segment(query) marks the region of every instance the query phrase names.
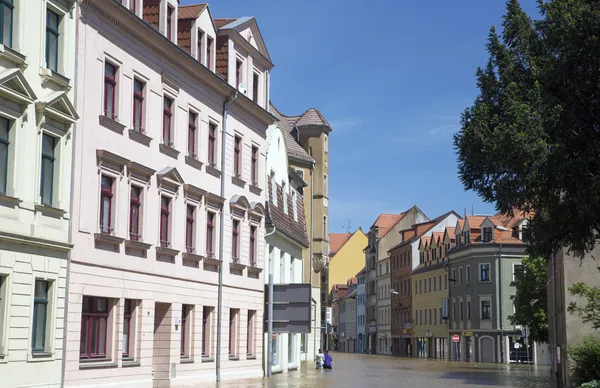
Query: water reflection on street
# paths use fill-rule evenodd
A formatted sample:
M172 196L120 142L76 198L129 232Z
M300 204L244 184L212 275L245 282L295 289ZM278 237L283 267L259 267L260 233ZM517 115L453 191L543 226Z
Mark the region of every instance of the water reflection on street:
M220 383L219 388L259 388L266 387L289 388L324 388L349 387L396 388L400 387L421 388L472 388L487 387L538 388L550 388L549 368L541 366L485 364L478 364L418 359L403 359L379 356L333 353L333 371L321 371L314 369L312 364L303 364L302 370L276 375L269 379Z

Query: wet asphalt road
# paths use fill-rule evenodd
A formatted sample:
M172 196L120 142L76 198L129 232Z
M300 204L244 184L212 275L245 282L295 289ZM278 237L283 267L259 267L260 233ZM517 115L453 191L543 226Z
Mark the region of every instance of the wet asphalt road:
M479 388L500 387L523 388L551 388L549 368L541 366L477 364L418 359L403 359L380 356L332 353L334 370L322 371L314 369L312 364L304 364L300 370L276 375L269 379L220 383L219 388L260 388L267 387L290 388L341 388L345 387L402 388Z

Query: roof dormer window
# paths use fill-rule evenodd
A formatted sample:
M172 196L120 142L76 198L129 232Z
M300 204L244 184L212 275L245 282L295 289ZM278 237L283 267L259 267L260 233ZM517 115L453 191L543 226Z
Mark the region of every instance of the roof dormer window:
M483 228L483 242L488 242L492 241L493 237L493 229L490 227L487 227Z
M172 6L168 6L167 9L167 27L166 25L167 33L167 38L172 41L173 33L173 17L174 9Z
M236 84L236 88L240 88L241 85L243 80L242 66L242 62L240 59L236 59Z

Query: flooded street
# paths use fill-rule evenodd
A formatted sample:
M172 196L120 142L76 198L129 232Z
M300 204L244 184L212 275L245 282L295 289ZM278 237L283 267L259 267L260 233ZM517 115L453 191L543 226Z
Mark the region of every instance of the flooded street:
M333 371L317 371L312 364L306 365L300 370L284 374L275 375L270 379L221 383L218 388L253 388L266 387L289 388L308 388L365 387L390 388L394 387L427 388L437 387L450 388L508 387L515 388L550 388L549 368L543 367L488 364L482 365L419 359L404 359L379 356L333 353Z

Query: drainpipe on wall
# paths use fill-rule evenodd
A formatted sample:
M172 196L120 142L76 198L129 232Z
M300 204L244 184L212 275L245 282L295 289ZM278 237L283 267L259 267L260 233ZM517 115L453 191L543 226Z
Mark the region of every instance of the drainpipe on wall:
M63 324L62 353L60 386L64 388L66 361L66 357L68 314L68 301L70 277L71 265L71 250L67 254L67 264L65 292L65 302ZM77 122L72 125L72 135L71 156L72 160L71 164L70 185L70 199L68 227L68 243L72 242L72 222L73 208L74 186L73 182L75 173L75 164L76 160L75 155L75 143L77 131ZM77 107L77 77L78 67L77 54L78 50L77 49L74 58L73 84L74 102ZM78 6L75 4L74 11L76 15L75 20L76 25L75 32L75 48L78 44L79 31L78 14L77 16Z
M503 303L502 286L502 244L500 244L499 249L500 247L498 264L499 272L499 296L500 294L499 301L499 313L500 333L501 359L501 363L504 363L505 356L504 351L504 341L503 318L503 312L502 307Z
M313 159L310 171L311 180L310 193L311 212L310 219L310 234L309 249L310 271L309 275L311 306L312 304L312 291L313 287L312 283L313 265L313 257L314 219L314 173L315 162ZM317 307L317 303L315 300L315 329L313 334L315 351L317 347L317 331L320 335L320 330L321 322L316 322ZM306 336L306 344L305 349L307 354L306 359L308 362L308 336ZM313 357L316 357L316 352L313 352ZM320 289L319 291L319 300L320 298ZM326 329L324 333L327 333Z
M273 362L272 353L273 349L272 348L273 319L273 303L274 281L274 258L269 254L269 266L268 289L268 322L267 365L267 377L270 377L272 374L272 366ZM272 235L276 232L276 227L274 226L272 231L268 233L264 236L266 242L266 238Z
M224 259L223 255L224 243L224 235L225 205L224 201L221 205L220 214L220 228L219 251L220 258L218 292L218 305L217 328L217 339L216 362L216 376L217 382L221 382L221 372L220 368L221 364L221 351L222 319L223 282L223 271ZM232 97L224 102L223 107L222 143L221 152L221 190L220 194L222 198L225 198L225 177L226 173L225 168L225 161L227 128L228 106L238 98L238 91L236 90Z

